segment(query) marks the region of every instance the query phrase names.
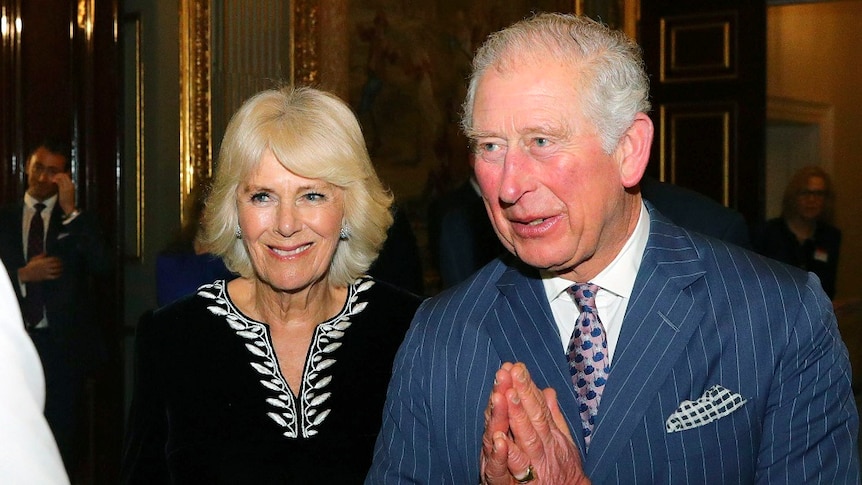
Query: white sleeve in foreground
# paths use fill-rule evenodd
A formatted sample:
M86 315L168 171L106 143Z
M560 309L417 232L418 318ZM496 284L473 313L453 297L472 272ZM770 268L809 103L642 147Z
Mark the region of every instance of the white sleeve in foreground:
M5 269L0 261L0 390L0 464L0 483L41 485L70 484L65 470L56 443L43 414L45 399L45 387L43 371L37 352L24 327L17 299Z

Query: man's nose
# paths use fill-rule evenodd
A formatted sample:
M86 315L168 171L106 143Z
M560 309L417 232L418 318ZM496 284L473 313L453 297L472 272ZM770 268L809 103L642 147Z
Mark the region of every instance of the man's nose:
M520 147L514 146L507 150L502 171L502 177L499 196L501 201L508 204L513 204L518 201L523 194L528 191L528 187L530 180L527 168L529 163L529 158Z

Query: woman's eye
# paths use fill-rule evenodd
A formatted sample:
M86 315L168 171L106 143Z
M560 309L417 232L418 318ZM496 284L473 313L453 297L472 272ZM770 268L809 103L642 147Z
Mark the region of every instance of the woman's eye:
M314 202L321 201L325 199L325 195L320 193L312 192L313 193L308 193L303 196L305 200L312 202Z
M258 192L251 195L251 201L255 203L261 203L266 202L270 200L270 196L268 193L264 192Z

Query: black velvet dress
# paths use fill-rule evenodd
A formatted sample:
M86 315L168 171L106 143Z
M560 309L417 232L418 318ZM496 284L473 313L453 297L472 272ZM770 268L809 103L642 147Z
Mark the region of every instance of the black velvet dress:
M347 301L339 315L317 326L307 357L301 388L295 397L280 371L267 324L246 317L231 302L223 280L201 287L197 293L143 317L137 330L133 397L127 432L122 474L124 483L233 484L361 484L371 463L373 447L381 423L382 409L395 353L422 298L368 277L357 280L349 289Z

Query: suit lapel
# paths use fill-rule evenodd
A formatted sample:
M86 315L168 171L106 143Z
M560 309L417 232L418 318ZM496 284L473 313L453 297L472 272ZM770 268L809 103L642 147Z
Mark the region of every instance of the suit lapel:
M704 310L696 306L686 289L704 275L704 269L689 239L678 227L671 225L663 218L652 213L650 235L635 283L611 366L611 372L604 390L599 410L598 420L593 436L586 464L586 472L594 483L602 483L607 473L614 468L614 462L621 451L627 447L632 433L642 419L647 407L653 401L675 362L681 355L698 324L704 316Z
M568 368L567 360L542 282L535 270L510 266L499 278L497 286L502 296L498 301L488 319L488 329L493 344L504 362L524 362L538 388L553 387L557 393L560 408L577 410L579 406ZM580 421L578 412L566 414L569 427L583 455L584 443L580 431Z

